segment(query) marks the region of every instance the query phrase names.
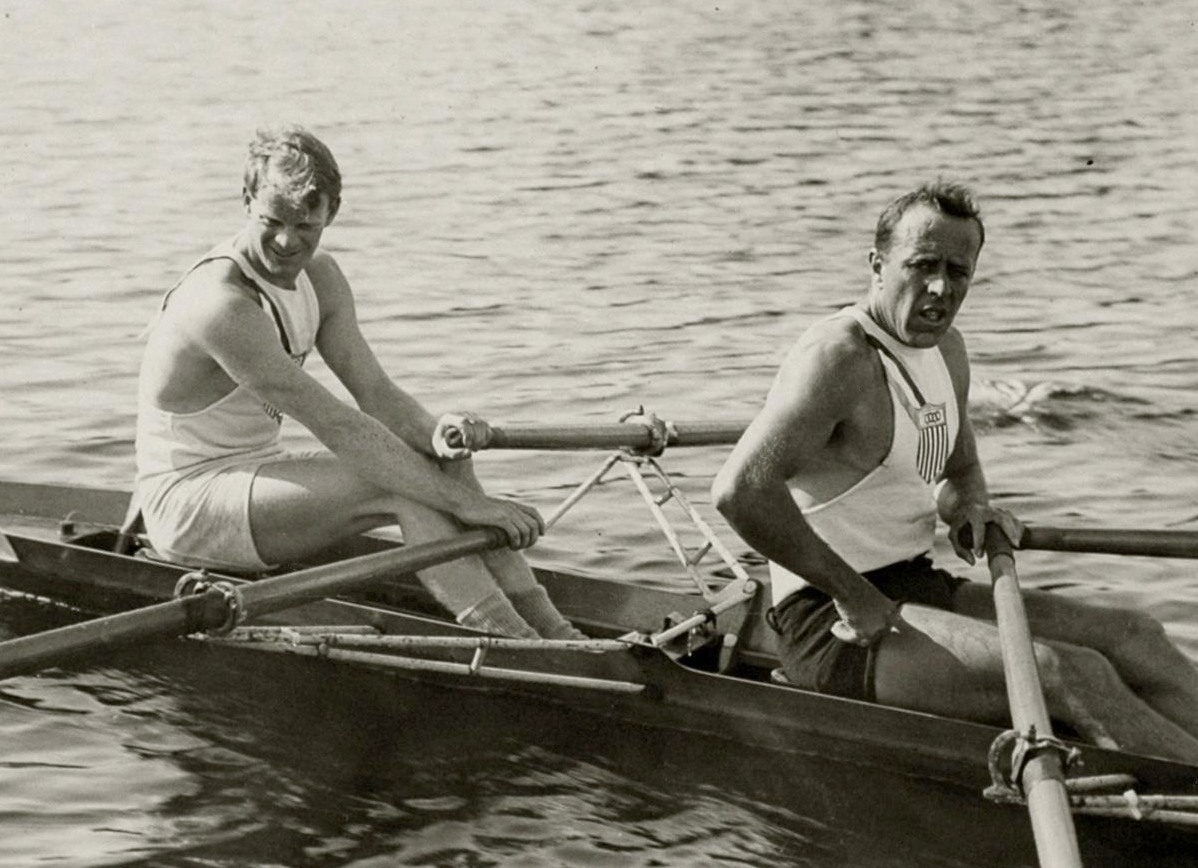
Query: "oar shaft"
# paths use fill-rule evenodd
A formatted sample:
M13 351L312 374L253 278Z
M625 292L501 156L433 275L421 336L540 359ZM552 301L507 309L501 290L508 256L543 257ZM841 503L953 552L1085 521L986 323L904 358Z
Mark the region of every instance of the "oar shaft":
M615 449L621 448L646 449L655 446L652 430L649 426L630 422L608 424L549 426L544 425L492 427L492 437L487 449L558 450ZM743 422L670 422L665 446L690 447L736 444L748 424Z
M1087 553L1097 553L1195 559L1198 555L1198 531L1161 529L1075 528L1040 526L1030 526L1025 528L1019 544L1021 549Z
M306 569L258 581L242 587L242 596L248 617L271 613L359 588L383 578L403 572L412 572L505 545L508 539L498 528L479 528L445 539L394 549L388 549L348 560Z
M1051 721L1043 694L1030 631L1010 545L1002 531L994 524L987 527L986 546L993 586L997 620L1013 726L1020 733L1035 732L1038 737L1052 736ZM1081 868L1081 860L1060 756L1055 750L1035 750L1024 767L1021 780L1042 868Z
M0 642L0 680L75 660L89 652L132 645L155 637L181 635L222 626L229 615L222 591L210 590L204 593L172 600L155 605L31 635ZM365 586L386 576L415 571L504 545L507 537L497 528L480 528L447 539L381 551L349 560L307 569L238 586L246 617L263 615Z
M132 645L151 638L167 635L182 635L221 624L227 612L221 593L211 591L204 594L176 599L139 609L5 641L0 644L0 680L76 660L94 651Z

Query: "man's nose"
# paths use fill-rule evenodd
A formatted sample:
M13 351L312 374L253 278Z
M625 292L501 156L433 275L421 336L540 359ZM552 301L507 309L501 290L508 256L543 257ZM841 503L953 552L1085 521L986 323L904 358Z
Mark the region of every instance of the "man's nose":
M287 227L279 229L276 233L275 238L277 245L284 250L291 249L295 244L297 240L298 234L294 229Z
M943 269L930 277L927 284L927 291L933 295L943 297L948 293L948 281Z

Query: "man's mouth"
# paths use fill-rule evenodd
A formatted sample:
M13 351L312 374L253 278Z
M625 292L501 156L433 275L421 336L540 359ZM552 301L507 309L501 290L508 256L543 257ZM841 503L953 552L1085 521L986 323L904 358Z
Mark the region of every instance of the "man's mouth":
M296 250L290 251L283 251L276 248L269 248L269 252L272 258L283 263L294 260L298 255L300 251Z
M948 319L948 311L942 307L936 306L927 306L919 309L918 314L921 319L929 323L939 325Z

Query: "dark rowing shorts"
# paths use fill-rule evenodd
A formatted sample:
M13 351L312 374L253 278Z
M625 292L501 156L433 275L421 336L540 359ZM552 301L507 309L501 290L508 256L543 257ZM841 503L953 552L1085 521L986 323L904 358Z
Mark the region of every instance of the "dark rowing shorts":
M778 647L783 669L791 683L801 688L848 698L875 701L874 660L876 646L862 647L837 639L830 630L840 618L831 597L811 585L789 595L771 611L771 624L779 634ZM967 581L935 567L926 556L890 565L862 574L889 599L899 603L913 603L951 611L955 591Z

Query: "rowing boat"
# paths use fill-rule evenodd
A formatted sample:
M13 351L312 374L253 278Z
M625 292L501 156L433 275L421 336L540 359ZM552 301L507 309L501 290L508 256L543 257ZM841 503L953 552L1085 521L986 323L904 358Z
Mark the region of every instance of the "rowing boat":
M227 635L202 638L228 655L271 654L283 664L360 669L391 678L431 681L446 688L495 691L655 728L706 734L754 748L821 756L968 788L976 799L1005 770L993 747L1004 742L1004 730L990 726L817 694L779 683L772 675L778 664L759 589L716 613L704 595L540 568L536 572L561 610L595 640L588 643L521 642L481 636L445 618L412 574L395 575L368 591L315 601L245 623ZM0 523L12 555L0 562L0 587L71 604L88 613L115 613L171 598L188 569L142 556L112 552L129 495L109 490L0 482ZM1198 766L1072 743L1081 753L1087 779L1118 774L1119 789L1198 796ZM319 562L331 563L400 547L396 539L369 533L328 552ZM1128 842L1127 820L1084 817L1083 834ZM1152 824L1151 842L1181 838L1184 848L1198 847L1192 828L1172 829ZM251 578L209 575L239 588Z

